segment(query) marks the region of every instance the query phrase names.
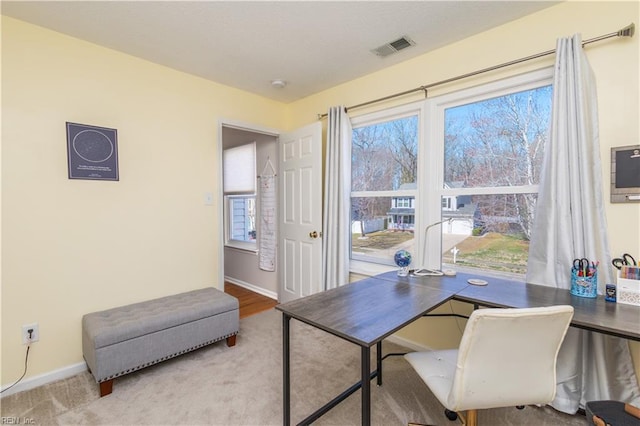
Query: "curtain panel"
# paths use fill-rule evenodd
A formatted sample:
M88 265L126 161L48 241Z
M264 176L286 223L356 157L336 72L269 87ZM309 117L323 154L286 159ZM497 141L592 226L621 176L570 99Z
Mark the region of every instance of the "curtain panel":
M557 43L554 83L553 107L549 143L546 148L527 268L527 283L570 289L571 284L570 271L573 259L585 257L601 263L598 272L598 293L603 294L604 284L614 282L608 238L605 231L607 227L604 206L598 126L597 95L594 75L582 48L581 37L578 33L570 38L559 39ZM551 405L558 410L573 414L589 400L617 400L640 405L640 394L627 340L597 333L571 328L565 338L558 357L556 398Z
M322 260L324 291L333 288L349 283L349 253L350 231L351 152L352 125L343 105L330 108L328 114L324 195Z

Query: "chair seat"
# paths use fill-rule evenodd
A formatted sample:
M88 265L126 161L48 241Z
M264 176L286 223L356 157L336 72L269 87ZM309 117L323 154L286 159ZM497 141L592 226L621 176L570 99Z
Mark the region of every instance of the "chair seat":
M456 363L458 355L458 349L445 350L407 353L404 357L411 365L424 382L427 383L430 389L443 406L452 411L458 411L457 407L449 407L448 398L451 390L456 367Z

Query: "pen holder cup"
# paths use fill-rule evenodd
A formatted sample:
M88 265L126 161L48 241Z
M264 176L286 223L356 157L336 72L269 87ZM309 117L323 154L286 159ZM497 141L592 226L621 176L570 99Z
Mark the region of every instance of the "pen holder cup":
M578 271L572 268L571 277L571 288L570 293L576 296L590 298L597 298L597 270L593 271L593 275L581 276Z

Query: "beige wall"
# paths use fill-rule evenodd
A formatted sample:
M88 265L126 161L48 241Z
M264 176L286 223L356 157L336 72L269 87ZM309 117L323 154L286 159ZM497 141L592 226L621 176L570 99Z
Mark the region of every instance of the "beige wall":
M613 32L633 22L640 26L640 2L566 2L398 65L333 88L288 106L292 126L299 126L310 121L333 105L354 105L505 62L553 49L557 38L581 33L584 40ZM610 147L640 144L639 112L639 54L640 38L637 32L633 38L607 40L586 46L586 53L597 79L602 170L605 200L609 200L610 166ZM640 204L612 204L606 201L606 210L610 248L615 255L627 252L640 255ZM410 342L434 348L456 347L461 334L455 321L443 319L420 319L396 335ZM555 58L551 56L531 62L431 90L430 97L494 79L552 65ZM350 112L352 116L420 99L424 96L420 94ZM457 303L440 307L437 313L448 313L453 309L463 314L469 311L469 305ZM640 343L632 342L631 347L637 372L640 378Z
M21 324L40 323L40 341L31 348L27 378L82 362L81 339L81 318L84 313L206 286L218 286L221 230L219 224L218 120L224 118L272 128L284 127L284 105L9 18L2 17L2 387L16 380L23 371L25 347L21 343ZM118 136L120 182L68 180L67 176L65 121L117 128ZM205 206L204 195L208 192L214 193L214 206Z
M22 372L25 351L20 341L20 325L38 321L42 338L31 350L28 378L81 362L80 320L83 313L208 285L219 286L219 194L217 122L222 118L289 130L308 124L331 105L352 105L553 48L556 38L580 32L585 39L615 31L631 22L640 24L638 2L567 2L422 56L287 105L283 105L8 18L2 20L2 385L11 384ZM639 143L638 68L639 35L632 39L607 41L586 47L598 81L604 183L609 182L609 148ZM68 121L118 128L120 164L120 182L96 182L67 179L64 123ZM611 251L640 253L640 205L606 205ZM446 326L422 320L400 333L401 337L437 348L457 345L458 325L449 322ZM552 57L430 91L430 96L552 64ZM214 192L214 207L204 206L204 192ZM398 99L395 104L420 99L419 95ZM633 346L640 366L640 345ZM381 109L392 105L388 102L368 109ZM456 305L454 309L464 311L469 307ZM354 110L352 116L368 111Z

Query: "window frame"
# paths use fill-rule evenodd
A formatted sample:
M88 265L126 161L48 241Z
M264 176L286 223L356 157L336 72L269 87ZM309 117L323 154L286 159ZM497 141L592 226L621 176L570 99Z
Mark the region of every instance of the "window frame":
M240 240L232 238L232 230L233 224L232 217L232 201L239 199L253 199L256 210L256 222L257 220L257 198L255 194L241 194L237 195L224 195L225 234L225 246L251 252L258 252L257 235L255 240L251 241ZM257 222L256 224L256 234L257 232Z
M257 141L241 144L227 148L222 150L223 160L223 201L224 246L238 249L250 252L257 253L258 249L257 238L258 227L257 172L256 161L257 163ZM238 199L253 199L255 212L255 221L256 239L252 241L233 239L233 216L232 201ZM239 180L229 185L228 182L232 180ZM231 157L227 158L227 153L231 153ZM242 183L241 187L238 187L237 183Z
M485 195L525 194L538 194L539 185L504 186L493 187L455 188L445 188L444 181L444 161L445 109L507 95L513 93L539 88L553 84L554 72L553 66L540 69L446 94L427 100L428 106L429 133L425 142L425 149L435 154L430 159L422 170L429 170L434 173L427 176L426 187L419 211L424 223L434 223L442 220L442 208L437 211L427 209L428 204L441 206L442 196ZM417 247L428 247L426 255L429 260L428 268L442 269L442 240L441 236L432 231L427 237L427 243ZM496 272L487 270L487 272L501 274Z
M351 121L353 129L359 128L400 119L417 115L418 148L418 169L416 172L416 189L369 191L350 191L349 199L361 197L414 197L414 204L416 206L421 178L420 165L420 141L424 136L424 110L425 106L424 101L420 101L370 113L352 118ZM396 268L392 259L385 263L380 262L379 259L367 257L366 255L357 255L354 257L351 251L352 245L351 237L353 233L349 232L349 241L350 271L367 275L373 275L391 270ZM409 250L414 255L417 233L414 233L414 244L413 249ZM414 223L415 229L419 229L419 223ZM418 221L417 216L414 216L414 222ZM351 222L349 226L351 229Z
M436 223L442 220L442 197L454 197L466 195L496 195L530 193L538 194L538 185L462 188L444 188L444 156L445 110L448 108L533 89L553 84L554 72L553 66L540 69L474 86L420 101L366 114L352 118L352 127L356 128L414 115L418 115L418 164L416 189L399 191L350 191L350 198L359 197L414 197L415 221L414 244L410 251L413 255L412 267L442 268L442 234L431 230L425 238L424 234L428 224ZM351 252L351 232L349 242L351 262L350 272L371 275L395 269L391 261L387 264L376 263L361 256L354 258ZM509 275L487 270L487 275ZM427 259L427 265L423 265L423 259ZM440 208L434 209L429 207L434 205ZM424 254L424 247L428 248Z

